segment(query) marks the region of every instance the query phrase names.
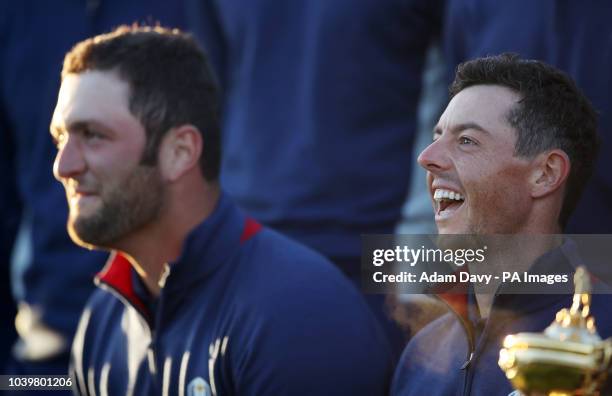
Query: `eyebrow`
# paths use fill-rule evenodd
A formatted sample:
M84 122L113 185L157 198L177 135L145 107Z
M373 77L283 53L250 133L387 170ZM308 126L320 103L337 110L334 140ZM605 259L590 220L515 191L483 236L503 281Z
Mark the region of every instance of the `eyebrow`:
M457 134L465 130L471 129L479 131L490 136L490 132L483 127L478 124L474 122L466 122L468 123L463 123L455 125L449 130L453 134ZM434 135L442 135L442 130L437 124L433 131Z
M78 131L89 128L108 129L105 125L94 120L84 120L80 121L73 122L67 125L63 125L53 124L50 127L50 131L51 135L56 136L56 135L65 131Z

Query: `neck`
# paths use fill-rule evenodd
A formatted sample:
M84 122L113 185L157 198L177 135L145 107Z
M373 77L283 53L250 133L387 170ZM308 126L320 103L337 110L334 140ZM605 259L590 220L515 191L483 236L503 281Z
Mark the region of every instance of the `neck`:
M488 249L485 262L480 265L470 266L470 273L493 275L490 282L486 287L475 285L474 290L481 318L485 318L489 316L495 295L492 291L497 291L501 284L504 271L517 272L523 272L528 271L538 258L561 244L561 239L553 234L520 234L516 235L502 235L486 237Z
M150 292L155 296L159 296L162 287L160 283L166 264L177 260L182 252L184 241L192 230L210 216L217 204L220 194L218 185L204 183L198 187L190 186L188 192L183 188L177 188L173 191L169 191L168 202L158 220L126 238L124 242L116 249L128 258Z

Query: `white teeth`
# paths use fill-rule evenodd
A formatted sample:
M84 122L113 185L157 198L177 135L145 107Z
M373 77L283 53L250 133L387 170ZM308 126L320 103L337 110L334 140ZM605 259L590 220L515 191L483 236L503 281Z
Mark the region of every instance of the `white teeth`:
M440 189L435 189L433 198L436 200L448 199L451 200L462 201L465 199L464 198L460 193L448 190Z

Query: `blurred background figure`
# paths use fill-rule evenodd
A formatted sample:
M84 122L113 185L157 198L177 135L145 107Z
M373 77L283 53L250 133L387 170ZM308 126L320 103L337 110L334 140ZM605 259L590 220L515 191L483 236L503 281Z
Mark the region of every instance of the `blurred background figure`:
M377 2L362 0L303 0L211 1L199 0L201 21L199 34L209 54L224 94L222 184L244 209L260 221L304 243L326 255L359 287L360 269L360 234L393 233L406 196L414 160L411 156L416 127L416 115L427 48L440 33L443 1L417 0ZM406 337L388 316L382 295L365 296L385 327L398 355Z
M445 54L449 67L447 77L451 83L456 65L463 61L486 55L513 52L526 59L538 59L557 67L569 74L594 105L599 114L599 132L602 139L599 158L592 178L588 184L578 205L569 222L566 233L612 233L612 172L612 143L611 139L612 117L612 28L610 22L612 11L607 0L580 2L555 0L498 2L493 0L449 0L446 13L445 34Z
M415 140L412 151L412 157L416 163L416 158L433 140L433 130L448 101L448 84L446 78L447 65L443 56L440 42L435 42L428 51L423 75L421 96L417 111L417 126ZM408 196L402 208L402 217L396 229L396 234L415 234L424 235L437 233L429 190L426 181L426 171L420 166L413 166L411 172ZM446 304L431 295L417 294L420 289L416 288L413 294L399 294L393 308L392 314L395 320L412 334L416 334L421 328L439 316L447 312Z
M423 76L421 97L417 111L417 129L412 154L412 158L416 159L421 152L433 141L433 130L448 101L448 84L446 78L447 66L442 54L442 50L439 41L428 50ZM402 209L402 218L396 229L397 234L436 234L437 230L429 192L426 181L426 172L421 166L413 166L410 180L408 196Z
M49 126L60 83L60 73L64 55L76 42L96 34L108 31L121 24L139 22L160 23L167 26L185 27L187 13L181 1L177 2L135 0L37 1L0 2L0 169L3 176L0 189L0 270L7 275L12 256L12 290L19 307L16 321L19 337L13 348L10 334L13 333L14 314L4 305L10 305L8 294L8 276L0 274L2 296L1 301L0 358L8 361L0 374L67 374L69 350L80 313L93 287L93 276L104 264L107 254L87 251L73 244L66 232L67 206L62 186L52 176L52 164L56 151L49 134ZM13 249L16 238L19 248Z

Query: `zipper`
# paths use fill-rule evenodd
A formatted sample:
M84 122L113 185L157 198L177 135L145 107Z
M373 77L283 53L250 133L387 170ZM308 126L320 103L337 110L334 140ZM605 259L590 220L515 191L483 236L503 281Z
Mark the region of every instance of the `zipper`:
M467 337L469 346L468 355L465 362L461 367L460 370L464 371L464 379L463 396L469 396L471 391L471 380L473 363L474 359L475 349L475 335L472 329L470 324L457 314L455 313L461 322Z
M464 371L464 383L463 396L469 396L471 388L471 369L474 358L476 340L474 332L470 323L453 309L453 307L443 298L437 295L435 296L443 301L448 307L453 314L459 321L465 333L468 343L468 350L464 364L460 368L460 370Z
M158 338L161 334L161 331L164 318L163 312L165 300L164 288L162 287L156 301L154 312L152 312L151 338L152 342L151 346L155 358L156 374L154 377L154 388L157 392L157 394L162 394L164 368L164 357L162 353L161 360L158 352L160 341ZM169 267L166 265L162 276L164 284L169 274Z
M474 354L472 351L469 356L467 361L462 365L460 369L462 370L466 370L470 364L473 358Z

